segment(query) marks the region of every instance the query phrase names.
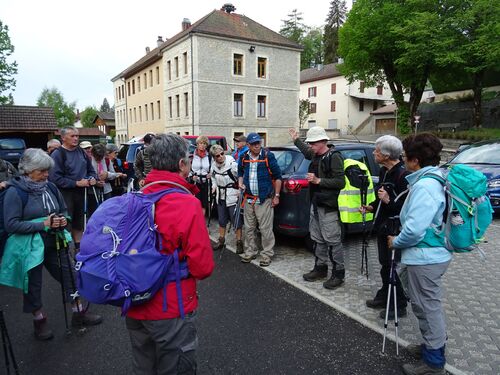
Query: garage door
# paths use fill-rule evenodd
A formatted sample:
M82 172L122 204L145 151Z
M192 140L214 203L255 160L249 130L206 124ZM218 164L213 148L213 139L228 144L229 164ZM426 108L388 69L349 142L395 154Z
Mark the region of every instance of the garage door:
M393 134L395 129L395 119L377 119L376 122L376 128L375 130L377 134Z

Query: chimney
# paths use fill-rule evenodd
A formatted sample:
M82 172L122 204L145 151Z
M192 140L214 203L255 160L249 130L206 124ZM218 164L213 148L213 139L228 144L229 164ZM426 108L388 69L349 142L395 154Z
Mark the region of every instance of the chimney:
M234 12L236 9L234 5L230 3L226 3L222 6L221 10L224 11L229 14L232 12Z
M150 47L148 46L145 47L146 54L148 54L150 51Z
M191 28L191 23L189 19L188 18L184 18L182 22L182 31L183 31L189 28L190 26Z
M159 47L163 44L163 40L162 36L158 36L157 43L157 47Z

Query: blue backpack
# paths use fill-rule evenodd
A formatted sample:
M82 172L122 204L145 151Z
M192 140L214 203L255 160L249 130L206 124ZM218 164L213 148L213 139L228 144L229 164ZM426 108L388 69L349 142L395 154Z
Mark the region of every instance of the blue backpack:
M166 195L174 193L191 194L182 186L166 180L152 183L170 184L175 187L149 194L133 192L104 201L94 213L90 219L81 241L80 251L76 256L77 286L79 294L92 303L120 306L124 316L131 306L147 302L162 288L169 282L176 282L180 314L184 317L180 281L188 277L187 261L179 261L178 248L171 254L164 254L158 251L162 249L161 236L154 221L155 203ZM166 294L164 294L163 311L167 310Z

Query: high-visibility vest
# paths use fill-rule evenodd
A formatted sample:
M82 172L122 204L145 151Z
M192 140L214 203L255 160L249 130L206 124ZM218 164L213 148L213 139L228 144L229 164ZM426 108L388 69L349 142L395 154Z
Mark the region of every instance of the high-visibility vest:
M345 179L345 187L340 191L338 199L338 205L340 216L340 220L344 223L359 223L363 222L363 215L359 210L362 205L362 200L360 188L351 185L351 183L346 174ZM344 159L344 170L351 166L356 165L362 170L363 170L368 178L367 196L365 204L375 201L375 197L372 178L368 169L364 163L351 159ZM373 213L366 212L364 220L370 222L373 218Z

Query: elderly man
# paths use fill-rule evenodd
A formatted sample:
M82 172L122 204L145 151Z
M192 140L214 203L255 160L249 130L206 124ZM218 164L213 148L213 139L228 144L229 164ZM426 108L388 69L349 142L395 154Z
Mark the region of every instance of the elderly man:
M341 229L338 212L338 195L345 185L345 180L343 164L343 159L340 153L334 151L334 146L329 147L327 143L329 138L323 128L317 126L309 129L305 142L299 139L299 133L294 129L290 129L289 133L294 143L304 155L306 159L311 160L307 176L310 185L310 222L309 229L311 238L314 242L316 258L314 268L309 272L303 275L305 281L314 281L326 278L328 271L328 257L332 264L331 278L322 284L326 289L336 289L344 283L345 271L343 249L341 241Z
M50 156L52 153L52 152L61 146L61 142L59 140L55 139L50 139L47 143L47 152Z
M53 152L51 156L54 161L54 167L50 170L49 179L52 182L59 188L64 198L71 221L71 230L76 252L79 251L80 242L84 227L84 201L85 189L96 184L97 176L90 159L79 145L79 131L73 126L67 127L61 129L62 146Z
M170 282L149 301L141 305L133 306L127 314L126 325L130 335L134 374L196 374L196 353L198 341L195 323L198 304L197 281L208 277L214 269L213 254L200 202L193 195L197 189L186 181L191 168L187 141L173 133L157 135L148 148L152 169L146 177L144 193L148 194L172 188L186 190L186 193L176 192L163 196L156 204L155 213L155 222L163 245L162 252L172 254L179 247L179 261L186 260L189 271L189 277L181 280L181 289L177 290L175 281ZM181 318L177 294L182 292L182 303L186 317Z
M239 135L241 136L235 137L233 139L235 143L235 149L232 155L232 156L237 163L239 162L239 158L248 150L247 142L247 138L243 135Z

